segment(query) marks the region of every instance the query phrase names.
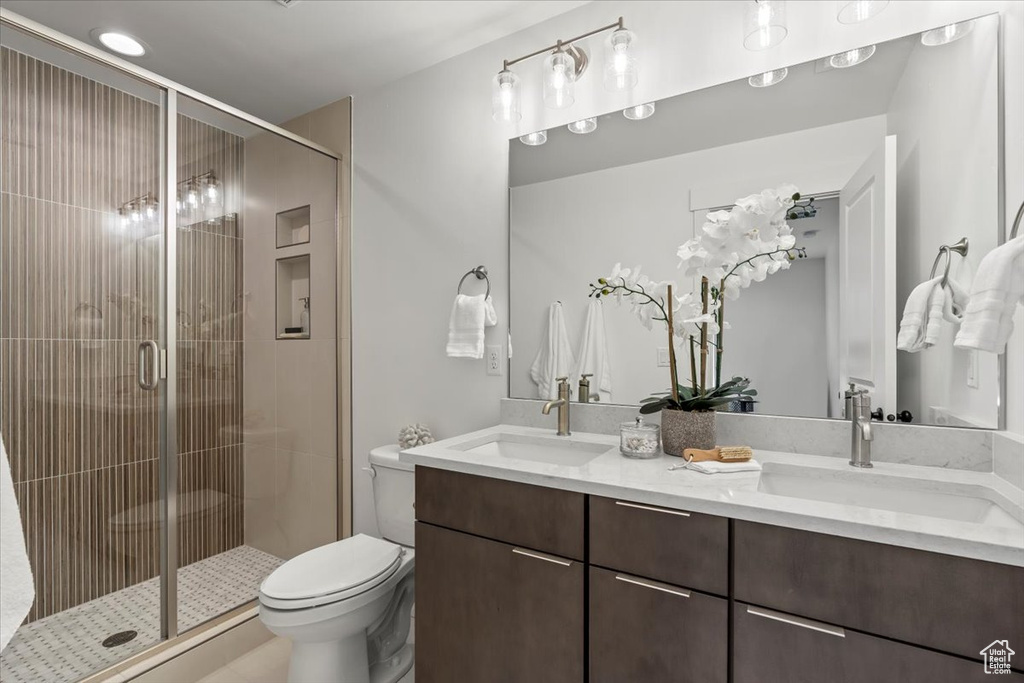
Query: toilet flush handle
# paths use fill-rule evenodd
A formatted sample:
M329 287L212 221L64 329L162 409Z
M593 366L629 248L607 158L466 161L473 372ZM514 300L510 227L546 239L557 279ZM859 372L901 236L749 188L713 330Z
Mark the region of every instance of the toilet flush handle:
M375 468L371 467L363 467L362 470L368 473L371 478L375 478L376 474Z

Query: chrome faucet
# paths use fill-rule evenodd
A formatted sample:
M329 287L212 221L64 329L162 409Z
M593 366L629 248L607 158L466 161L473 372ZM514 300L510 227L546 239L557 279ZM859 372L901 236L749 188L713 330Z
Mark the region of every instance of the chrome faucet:
M558 406L558 425L557 436L567 436L571 435L570 428L570 387L568 381L568 377L557 377L558 385L558 399L546 402L541 410L544 415L548 415L552 407Z
M854 467L867 468L873 467L871 460L871 442L873 438L870 397L866 389L857 389L855 383L850 383L850 388L845 393L845 406L846 414L851 422L851 458L849 464Z

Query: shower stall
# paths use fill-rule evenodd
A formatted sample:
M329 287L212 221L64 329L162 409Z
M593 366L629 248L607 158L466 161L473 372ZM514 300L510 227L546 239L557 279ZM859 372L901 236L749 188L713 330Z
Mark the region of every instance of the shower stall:
M7 683L80 680L252 602L262 579L285 559L338 538L339 472L337 413L338 154L6 12L0 38L1 155L0 160L0 431L7 451L35 586L34 607L0 658L0 679Z

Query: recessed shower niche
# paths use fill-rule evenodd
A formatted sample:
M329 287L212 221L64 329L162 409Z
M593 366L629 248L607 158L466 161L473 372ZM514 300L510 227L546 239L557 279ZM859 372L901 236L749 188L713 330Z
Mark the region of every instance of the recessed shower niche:
M281 248L310 242L310 206L306 205L297 208L281 212L276 214L276 247Z
M278 259L276 280L277 306L276 326L278 339L310 339L310 315L311 311L310 290L310 254Z

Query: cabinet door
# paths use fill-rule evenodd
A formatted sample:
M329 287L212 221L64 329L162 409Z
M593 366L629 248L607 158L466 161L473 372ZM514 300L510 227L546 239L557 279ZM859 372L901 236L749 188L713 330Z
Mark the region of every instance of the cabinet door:
M728 606L726 600L671 585L612 571L590 567L590 683L619 683L630 681L649 683L725 683L727 676Z
M734 603L733 683L966 683L990 681L982 663L848 630L781 612ZM1012 674L1001 678L1014 683L1024 683L1024 676Z
M416 526L416 678L419 683L452 683L461 681L582 683L584 664L584 579L582 563L418 522Z

